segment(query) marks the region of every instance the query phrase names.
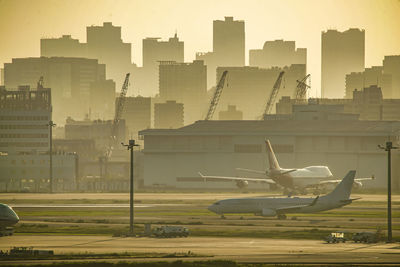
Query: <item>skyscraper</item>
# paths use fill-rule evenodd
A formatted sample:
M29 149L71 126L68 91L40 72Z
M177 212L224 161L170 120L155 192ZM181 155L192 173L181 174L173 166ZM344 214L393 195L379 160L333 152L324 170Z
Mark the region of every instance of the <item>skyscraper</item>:
M245 25L244 21L233 20L233 17L225 17L225 21L219 20L215 20L213 23L213 52L201 53L196 53L196 60L203 60L207 66L207 71L208 79L207 84L208 88L216 84L216 67L240 67L245 65Z
M215 20L213 23L213 51L217 58L218 66L245 66L245 26L244 21L237 21L233 20L233 17L225 17L225 21L219 20Z
M159 71L159 86L160 100L163 101L173 100L179 103L184 103L184 112L185 124L193 122L202 118L206 111L207 93L207 89L206 85L207 81L207 68L202 61L195 60L193 63L179 63L172 61L166 61L160 62Z
M146 95L155 95L158 91L158 77L159 73L158 69L160 61L173 61L183 63L184 61L184 42L179 40L179 39L176 33L173 38L172 36L168 41L160 41L159 38L147 38L143 39L142 55L143 57L143 67L140 71L136 81L136 86L141 92L145 92Z
M329 30L325 32L322 32L321 53L321 92L323 98L343 98L345 94L345 82L346 74L353 72L363 72L365 65L365 31L363 30L353 28L343 32L335 30Z
M307 48L296 48L295 41L273 40L275 41L266 41L262 49L254 49L249 51L249 65L259 67L266 68L277 67L281 67L289 66L293 64L307 64Z
M384 74L389 75L391 75L392 79L392 90L391 95L387 94L386 98L400 98L400 55L393 55L389 56L385 56L383 62L383 70Z
M50 57L78 57L98 59L99 63L106 64L107 72L107 78L113 79L116 83L117 89L121 88L125 74L131 71L133 67L131 60L131 43L124 43L121 37L121 27L113 26L111 22L104 22L102 26L91 26L87 27L87 43L80 43L78 39L74 39L69 35L64 35L60 38L41 39L41 56Z

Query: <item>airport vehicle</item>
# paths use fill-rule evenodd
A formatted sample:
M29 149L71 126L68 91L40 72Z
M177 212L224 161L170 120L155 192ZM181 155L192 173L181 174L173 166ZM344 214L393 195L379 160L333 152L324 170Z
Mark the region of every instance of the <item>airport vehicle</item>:
M306 194L308 190L313 190L314 195L318 195L326 191L326 186L330 184L332 185L336 185L342 181L334 178L333 180L333 175L327 166L310 166L298 169L295 168L291 169L281 168L276 157L269 140L265 140L266 147L266 151L268 155L269 169L265 171L237 168L237 170L265 175L267 178L228 177L222 176L206 176L199 172L199 174L205 181L210 180L218 181L219 180L230 180L235 181L237 186L241 188L247 187L249 182L259 182L278 185L284 188L284 194L289 196L295 194ZM354 179L353 187L358 187L362 186L361 181L374 179L374 176L366 178L358 178Z
M276 216L280 219L286 219L286 214L293 213L312 213L334 209L350 204L355 199L351 199L350 196L356 171L352 170L347 174L331 193L324 196L313 198L285 197L265 197L243 198L237 198L221 200L208 207L209 210L222 216L225 214L236 214L251 213L257 215L268 217Z
M178 226L162 226L155 228L153 231L153 235L156 237L185 237L189 236L189 231L186 227Z
M0 236L4 236L11 235L13 234L13 230L12 226L19 222L19 217L11 207L5 204L0 204Z
M348 240L345 237L345 236L344 232L331 232L326 238L325 236L325 241L328 243L340 243L340 242L344 243Z
M381 235L380 231L375 232L377 233L369 232L358 232L354 234L353 235L352 239L356 244L357 242L364 243L376 243L381 239Z

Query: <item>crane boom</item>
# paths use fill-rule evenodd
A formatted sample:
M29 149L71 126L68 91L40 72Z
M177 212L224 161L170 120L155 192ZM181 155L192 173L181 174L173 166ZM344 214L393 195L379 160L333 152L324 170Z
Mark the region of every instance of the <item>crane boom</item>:
M267 103L263 115L266 115L271 113L273 105L275 101L279 91L282 79L283 76L285 72L283 71L281 71L273 87Z
M205 120L209 120L212 118L215 111L221 95L223 87L224 87L226 75L227 75L228 71L224 71L219 81L209 107Z
M305 98L306 96L307 89L311 87L306 83L307 80L310 76L310 74L309 74L304 77L304 78L299 81L300 80L296 80L297 84L294 97L296 100L297 101Z
M107 153L107 156L110 156L113 148L113 146L117 138L118 127L124 107L126 93L127 93L129 82L130 73L127 73L118 99L116 105L115 114L111 130L111 134L110 143Z

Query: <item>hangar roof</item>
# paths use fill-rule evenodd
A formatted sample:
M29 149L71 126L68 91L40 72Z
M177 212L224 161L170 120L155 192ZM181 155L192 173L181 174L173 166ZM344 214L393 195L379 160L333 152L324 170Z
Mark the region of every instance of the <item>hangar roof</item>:
M263 121L249 120L225 121L206 121L202 120L178 129L148 129L140 131L139 134L143 136L150 135L261 135L265 134L280 135L308 135L361 136L379 136L398 135L400 131L400 121L356 121L324 120L307 121L303 120L299 121L295 120L267 120Z

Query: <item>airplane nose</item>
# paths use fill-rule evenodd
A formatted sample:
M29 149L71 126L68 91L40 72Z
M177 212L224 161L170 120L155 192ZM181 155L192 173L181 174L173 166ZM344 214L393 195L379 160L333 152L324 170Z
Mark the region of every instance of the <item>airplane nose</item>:
M216 210L216 208L214 204L212 206L211 204L208 208L208 210L212 212L217 213Z

